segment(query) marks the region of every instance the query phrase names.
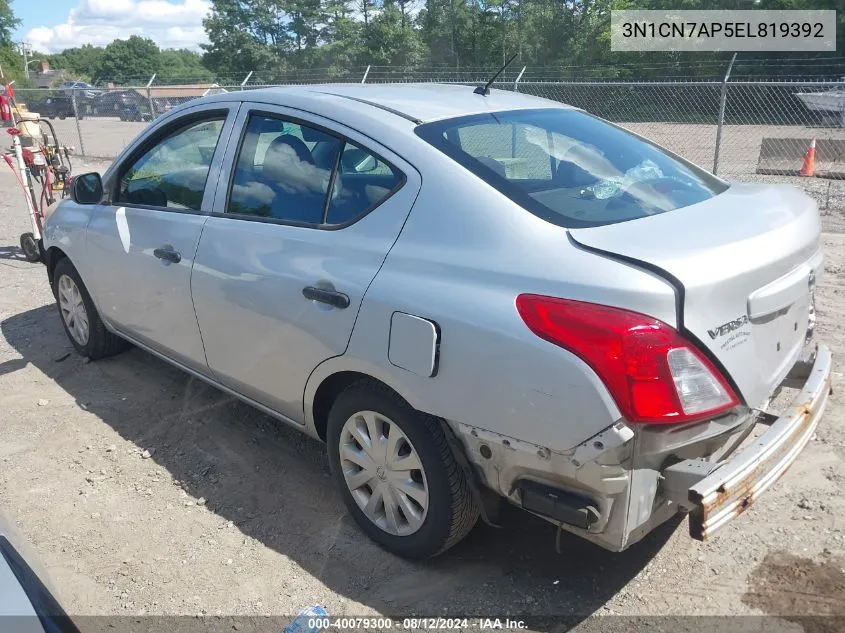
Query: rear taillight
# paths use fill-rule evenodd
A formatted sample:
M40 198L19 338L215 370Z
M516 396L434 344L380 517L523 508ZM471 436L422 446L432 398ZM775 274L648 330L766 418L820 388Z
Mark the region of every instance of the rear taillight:
M639 313L597 304L523 293L516 299L516 307L525 324L538 336L577 355L592 368L605 384L625 418L631 422L660 424L687 422L714 416L737 405L738 399L724 378L711 362L673 328L659 320Z

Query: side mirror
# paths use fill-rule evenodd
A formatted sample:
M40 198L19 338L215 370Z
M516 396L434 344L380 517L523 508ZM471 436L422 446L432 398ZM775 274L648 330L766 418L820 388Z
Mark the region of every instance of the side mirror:
M83 205L88 205L100 203L103 197L103 187L101 177L97 172L92 172L73 177L71 192L71 196L74 202Z

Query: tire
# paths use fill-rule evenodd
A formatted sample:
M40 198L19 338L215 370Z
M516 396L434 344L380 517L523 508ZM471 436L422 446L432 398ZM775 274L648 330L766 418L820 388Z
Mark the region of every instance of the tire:
M42 259L40 247L33 233L28 232L21 235L20 238L20 246L26 260L31 263L40 262Z
M58 260L53 273L53 293L56 298L60 319L67 335L76 350L82 355L94 360L114 355L129 347L128 343L106 329L79 274L68 258ZM71 317L66 310L71 306L76 309ZM82 327L83 318L87 323L87 327ZM77 294L70 292L75 287ZM83 330L88 336L82 336Z
M403 558L424 559L438 555L456 544L468 534L477 522L479 510L463 469L457 463L438 419L414 410L396 394L379 383L362 381L351 385L338 396L329 414L327 429L328 454L331 471L349 512L360 528L381 547ZM395 459L386 458L386 449L378 466L379 454L368 460L364 444L356 442L350 428L359 434L374 428L384 443L375 448L389 446L394 428L400 431L394 446ZM403 459L417 457L421 468L409 470L396 467ZM382 499L368 515L365 506L374 497ZM367 462L373 468L364 468L348 459L351 455L355 460ZM386 499L393 499L394 512L388 513ZM401 491L411 490L424 504ZM367 431L362 439L365 443L372 434ZM349 475L354 483L346 483ZM367 483L358 485L365 478Z

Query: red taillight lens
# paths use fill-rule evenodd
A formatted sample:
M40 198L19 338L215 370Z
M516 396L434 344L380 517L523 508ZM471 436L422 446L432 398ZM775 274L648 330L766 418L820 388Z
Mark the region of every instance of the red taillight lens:
M603 305L523 293L516 299L516 307L525 324L538 336L575 354L587 363L603 381L627 420L639 423L676 423L696 420L715 415L737 405L738 399L719 371L671 326L646 315Z

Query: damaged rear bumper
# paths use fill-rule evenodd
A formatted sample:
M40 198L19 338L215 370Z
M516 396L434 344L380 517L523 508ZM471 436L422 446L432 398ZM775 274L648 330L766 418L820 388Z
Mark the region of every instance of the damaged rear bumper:
M784 413L774 421L766 432L752 443L715 468L688 489L688 506L691 510L689 523L691 536L700 540L705 540L745 510L783 474L797 457L812 436L824 411L831 389L831 354L827 346L819 346L809 375L801 391Z
M517 505L607 549L621 552L678 512L689 512L691 536L704 540L741 513L781 476L810 439L821 417L830 392L831 354L827 347L819 346L810 364L801 363L803 376L790 375L790 380L805 380L800 392L782 416L776 418L764 434L752 441L748 441L760 418L745 407L730 415L701 423L673 426L635 427L622 420L574 448L563 453L459 423L451 424L479 483Z

